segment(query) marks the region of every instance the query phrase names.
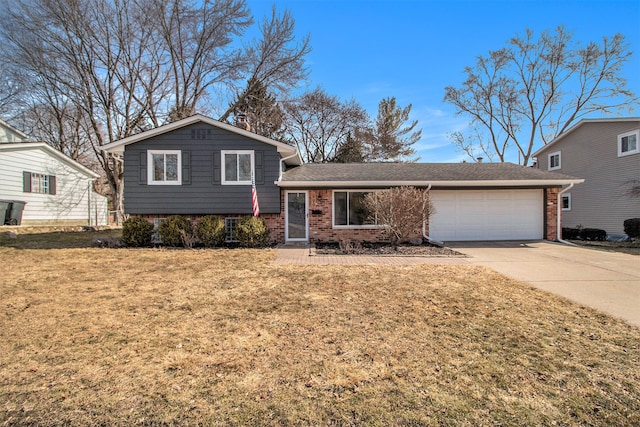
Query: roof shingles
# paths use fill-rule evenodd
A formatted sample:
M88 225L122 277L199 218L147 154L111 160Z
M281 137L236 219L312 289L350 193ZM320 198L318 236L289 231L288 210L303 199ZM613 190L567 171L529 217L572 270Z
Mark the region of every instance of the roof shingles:
M369 183L373 186L377 183L410 183L449 182L453 183L487 181L503 182L508 181L540 181L541 184L545 183L567 181L566 184L581 180L566 175L508 163L353 163L349 164L329 163L327 164L306 164L287 171L283 174L281 185L286 187L288 183L306 183L318 185L322 183Z

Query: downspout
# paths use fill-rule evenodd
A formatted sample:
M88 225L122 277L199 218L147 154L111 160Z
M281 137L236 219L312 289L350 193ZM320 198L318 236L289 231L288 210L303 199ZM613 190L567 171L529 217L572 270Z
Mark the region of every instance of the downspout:
M557 208L557 240L558 242L573 246L578 246L562 239L562 229L561 227L562 223L561 219L562 211L562 194L568 191L574 187L575 183L570 183L568 187L564 188L563 190L558 193Z
M435 240L429 237L426 233L426 220L427 220L423 215L422 228L422 235L425 240L430 243L440 247L444 247L444 242L438 241ZM427 193L429 192L432 186L431 182L429 184L425 191Z
M88 179L87 182L88 186L87 188L88 192L87 192L88 212L88 226L91 227L92 225L91 211L92 211L91 207L91 202L92 182L94 180Z

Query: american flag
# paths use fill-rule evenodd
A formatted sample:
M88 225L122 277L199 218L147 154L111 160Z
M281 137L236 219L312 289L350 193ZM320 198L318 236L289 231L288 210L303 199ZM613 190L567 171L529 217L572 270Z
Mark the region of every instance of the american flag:
M251 178L252 190L251 188L252 202L253 214L255 217L259 217L260 213L258 201L257 191L255 183L255 178L253 173L251 174Z

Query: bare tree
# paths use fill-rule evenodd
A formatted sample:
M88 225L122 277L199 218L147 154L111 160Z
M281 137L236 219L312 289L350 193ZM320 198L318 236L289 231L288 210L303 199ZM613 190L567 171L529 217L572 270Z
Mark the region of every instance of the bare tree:
M41 134L58 135L58 143L74 153L67 141L82 137L105 173L110 189L114 210L123 212L123 166L121 160L103 151L101 147L109 143L160 125L168 120L182 118L204 107L208 95L215 89L231 92L254 70L255 51L241 45L239 38L253 21L244 0L226 0L195 2L184 0L161 2L152 0L0 0L0 47L5 65L30 76L29 92L23 97L31 102L32 113L53 118L52 125L58 129L40 129ZM273 42L273 51L265 58L281 58L280 62L266 60L260 75L277 76L277 66L294 70L286 60L287 48L292 38L282 45ZM301 67L306 49L288 59ZM292 77L282 87L296 78Z
M510 149L516 149L522 164L527 165L536 144L540 142L546 144L581 118L596 112L606 113L616 109L627 107L637 101L620 72L631 56L623 35L618 34L610 38L604 37L601 44L591 42L586 45L579 45L573 42L570 34L561 26L553 33L545 31L536 39L532 30L527 30L524 37L513 37L503 49L489 52L487 57L479 56L475 66L464 69L468 79L459 88L447 86L444 100L455 106L459 114L465 114L470 117L472 124L482 128L488 142L479 148L486 153L495 154L500 161L504 161Z
M322 163L334 161L340 148L355 129L368 125L368 117L366 111L353 100L342 103L338 97L329 95L319 87L311 92L307 92L297 99L285 103L286 119L285 123L287 139L298 147L304 160L309 163Z
M251 98L262 92L281 98L301 81L307 79L308 71L305 65L305 57L311 51L310 42L310 36L306 36L296 43L295 32L295 22L289 11L285 11L282 15L278 15L274 5L270 18L265 18L260 27L261 38L252 41L246 52L249 66L249 72L246 78L246 86L235 96L234 100L220 118L221 121L227 121L230 115L240 111L242 105L252 102Z
M365 198L365 206L372 216L376 217L377 223L386 226L385 231L392 244L396 245L422 235L422 226L435 211L426 189L407 186L396 187L385 190L368 193Z

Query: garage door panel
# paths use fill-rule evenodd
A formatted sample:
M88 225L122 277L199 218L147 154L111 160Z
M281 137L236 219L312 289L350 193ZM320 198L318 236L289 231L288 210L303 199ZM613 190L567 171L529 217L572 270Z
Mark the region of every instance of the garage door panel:
M543 190L431 190L430 195L436 211L431 217L430 228L430 234L432 238L445 241L466 240L504 240L541 239L543 234Z

